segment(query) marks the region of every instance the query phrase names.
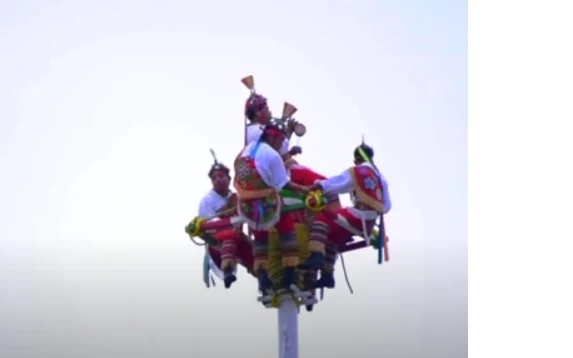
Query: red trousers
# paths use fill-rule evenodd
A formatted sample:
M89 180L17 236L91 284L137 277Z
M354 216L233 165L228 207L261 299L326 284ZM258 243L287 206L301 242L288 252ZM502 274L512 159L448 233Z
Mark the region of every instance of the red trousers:
M216 265L221 269L222 262L224 258L232 258L245 267L249 272L253 272L254 259L253 256L253 248L251 243L248 238L233 230L226 230L215 234L215 238L221 242L221 245L217 247L209 246L209 252Z
M355 234L349 231L344 227L340 225L335 221L338 215L343 216L353 229L354 229L361 233L363 232L362 222L360 218L357 218L351 214L348 208L343 208L334 212L322 212L317 215L314 220L316 222L320 222L325 224L329 227L328 241L338 246L343 245L352 240L352 238ZM366 230L369 236L370 235L375 224L375 220L366 220Z
M300 185L309 186L316 182L314 181L327 179L325 176L321 175L306 167L302 166L298 164L294 164L290 169L291 180L295 183Z

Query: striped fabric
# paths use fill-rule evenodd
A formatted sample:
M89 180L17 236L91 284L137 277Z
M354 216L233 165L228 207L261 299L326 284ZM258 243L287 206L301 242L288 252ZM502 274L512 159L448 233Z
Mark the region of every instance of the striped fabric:
M326 245L325 250L325 262L324 271L329 273L333 273L337 257L337 250L338 252L336 245L330 242L329 241Z
M237 263L236 259L236 255L237 245L235 240L224 240L221 245L221 268L224 270L228 268L234 269Z
M263 237L261 238L257 238L253 243L254 268L254 272L257 273L259 269L267 269L268 254L269 242L268 237Z
M321 244L326 244L328 237L329 232L329 228L328 224L325 223L320 221L314 221L311 226L310 239L311 243L313 241L323 243Z
M280 242L282 254L282 263L284 267L293 267L299 265L299 258L298 245L294 231L293 233L280 234Z

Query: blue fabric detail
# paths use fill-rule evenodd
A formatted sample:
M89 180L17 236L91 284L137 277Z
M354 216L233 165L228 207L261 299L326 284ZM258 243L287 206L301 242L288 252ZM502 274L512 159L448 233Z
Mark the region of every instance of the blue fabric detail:
M256 155L260 149L260 145L262 141L262 136L256 143L253 147L250 152L249 157L254 160ZM257 201L257 207L259 215L259 225L264 215L264 210L261 201Z
M250 152L249 157L253 159L254 161L255 156L258 152L260 148L261 140L260 138L253 147Z
M378 236L379 243L378 252L378 264L382 264L383 262L383 250L385 243L385 228L383 215L380 215L379 231Z
M262 205L261 200L258 200L257 203L257 207L259 215L258 225L259 224L260 224L262 220L264 213L264 209Z

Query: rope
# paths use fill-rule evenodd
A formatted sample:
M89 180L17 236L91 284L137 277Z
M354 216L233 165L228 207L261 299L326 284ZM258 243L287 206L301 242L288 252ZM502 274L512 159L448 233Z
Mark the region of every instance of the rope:
M195 241L196 240L192 237L190 237L191 241L196 245L199 246L203 246L207 245L206 242L201 242L203 243Z
M345 278L346 283L349 289L351 294L353 294L354 293L348 276L344 260L342 253L339 253L343 270Z

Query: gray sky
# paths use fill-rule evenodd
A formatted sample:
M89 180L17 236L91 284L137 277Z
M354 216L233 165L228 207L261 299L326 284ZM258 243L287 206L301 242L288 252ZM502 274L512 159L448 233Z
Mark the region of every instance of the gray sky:
M389 182L394 207L387 217L391 262L378 267L373 249L350 253L345 258L355 295L346 289L340 264L337 268L338 289L329 291L313 313L300 315L301 358L315 354L333 357L463 357L467 349L467 3L459 1L419 1L288 1L153 2L65 1L57 3L26 1L0 5L0 215L4 219L0 231L0 357L219 357L230 354L270 358L277 353L276 313L256 304L256 282L241 272L234 289L205 288L201 278L202 250L191 243L182 229L196 213L199 201L210 186L206 173L212 161L208 148L213 147L221 160L230 166L242 143L243 104L248 94L239 79L253 73L259 90L269 98L272 110L280 112L285 99L300 108L297 117L309 130L300 143L304 151L300 161L330 176L351 166L352 152L363 136L375 147L377 163Z

